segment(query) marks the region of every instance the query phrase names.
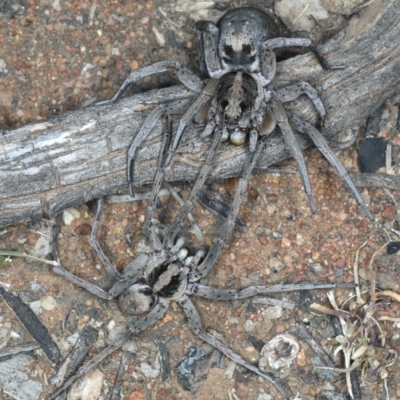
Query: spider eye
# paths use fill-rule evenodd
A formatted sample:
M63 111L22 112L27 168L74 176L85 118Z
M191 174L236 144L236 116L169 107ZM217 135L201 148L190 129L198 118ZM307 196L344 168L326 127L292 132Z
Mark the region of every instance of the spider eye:
M221 106L224 110L228 105L230 103L225 99L223 101L222 99Z
M251 53L251 46L249 45L243 45L242 48L243 53L247 54L245 55L250 55Z
M232 47L233 46L227 45L225 45L224 48L224 54L225 52L226 56L231 57L234 55L234 51Z

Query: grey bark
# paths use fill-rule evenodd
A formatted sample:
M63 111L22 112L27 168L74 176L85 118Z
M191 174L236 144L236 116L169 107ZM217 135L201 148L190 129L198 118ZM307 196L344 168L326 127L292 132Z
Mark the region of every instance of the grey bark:
M194 94L180 85L172 88L157 90L124 99L114 105L92 106L58 116L46 121L36 122L11 131L3 131L0 137L0 226L4 226L55 215L68 207L127 188L126 179L126 152L143 119L155 105L181 98L187 106L194 98ZM333 142L340 143L343 138L354 138L370 114L385 101L399 93L400 73L400 2L396 0L376 0L350 21L346 28L320 49L331 65L346 65L344 70L323 71L314 56L310 53L279 63L275 83L276 87L282 87L297 81L307 81L317 89L327 110L327 116L322 133ZM202 142L198 137L199 128L193 127L188 128L166 176L167 181L193 180L202 165L209 146L209 141ZM163 125L161 122L143 145L136 162L135 186L152 183ZM225 178L240 175L249 152L246 147L239 148L231 145L222 145L211 178ZM270 137L266 151L261 155L256 170L262 170L290 156L279 133ZM307 99L300 99L292 107L303 116L307 109L312 109ZM300 138L302 149L310 145L308 140Z

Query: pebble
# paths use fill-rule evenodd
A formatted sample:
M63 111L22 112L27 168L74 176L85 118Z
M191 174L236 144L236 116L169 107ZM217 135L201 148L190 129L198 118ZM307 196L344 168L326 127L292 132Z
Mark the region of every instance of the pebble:
M41 314L42 312L41 300L37 300L39 301L34 301L29 303L29 306L31 309L37 316Z
M143 392L137 391L135 391L129 394L131 395L128 396L128 400L144 400L145 398L145 396Z
M32 254L36 256L41 258L45 258L46 256L52 252L52 246L49 241L45 236L40 236L36 242L34 247L32 251Z
M4 73L4 74L8 73L7 67L6 66L6 62L2 59L0 59L0 73Z
M11 331L5 327L1 327L0 330L0 349L6 347L8 342L10 338Z
M140 365L140 369L142 373L146 378L153 379L157 378L159 376L161 368L160 359L160 353L158 353L155 358L153 367L152 368L149 364L142 362Z
M272 396L265 392L263 388L260 388L259 390L259 394L257 398L257 400L273 400Z
M252 321L248 319L248 320L245 321L244 327L247 332L250 332L254 330L254 325L253 321Z
M272 319L276 319L281 317L282 315L282 307L277 305L278 306L272 306L262 312L262 316L267 319L271 320Z
M46 296L42 297L40 301L41 305L42 308L47 311L51 311L54 310L57 305L57 303L54 297L49 295L50 296Z
M67 400L97 400L100 396L103 383L104 379L104 375L99 369L95 369L87 374L80 380L73 385L68 395Z
M63 220L65 225L69 226L72 224L73 220L79 218L80 216L80 215L79 211L75 208L72 207L65 210L64 209L63 216Z
M269 260L268 264L270 269L274 271L279 271L284 269L285 268L285 264L277 258L275 257L271 257Z
M239 382L236 382L235 387L237 395L240 399L244 399L248 398L249 389L248 386L243 383Z

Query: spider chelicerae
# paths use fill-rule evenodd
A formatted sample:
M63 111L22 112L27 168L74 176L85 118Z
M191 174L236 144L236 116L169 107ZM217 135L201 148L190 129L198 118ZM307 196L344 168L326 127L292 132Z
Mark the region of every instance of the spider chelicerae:
M196 23L201 79L179 63L168 61L159 62L131 73L111 100L116 102L128 86L147 76L167 72L176 74L181 83L199 95L182 115L164 164L165 168L169 166L186 127L193 120L199 120L199 114L206 115L202 137L220 133L222 142L228 140L236 145L243 145L248 139L250 152L254 152L260 137L270 135L278 126L297 164L312 213L316 211L304 157L294 131L308 135L319 150L337 172L349 189L360 206L364 215L373 220L372 216L346 170L321 133L311 124L298 116L286 111L283 104L294 100L302 95L308 96L322 120L327 114L315 88L306 82L298 82L279 89L274 88L274 79L276 71L276 60L274 49L286 47L302 47L310 49L316 56L323 69L331 69L311 39L279 37L276 25L271 17L259 9L247 7L230 10L215 24L210 21L200 21ZM150 112L133 141L128 152L127 176L131 194L134 195L133 185L134 161L139 147L163 115L176 112L181 107L181 103L176 101L166 105L160 105Z
M262 294L307 289L327 289L346 285L324 284L309 284L262 286L253 286L238 290L216 288L202 284L201 281L215 264L223 245L234 226L234 222L245 193L246 186L253 166L263 149L261 144L248 160L233 201L230 212L219 233L208 251L203 247L192 253L188 250L191 246L187 235L183 235L181 230L176 228L181 226L181 218L186 215L187 210L179 215L161 240L158 235L152 218L155 211L157 196L162 183L165 169L161 166L166 155L167 141L164 139L158 162L156 177L151 197L146 210L143 231L153 251L149 254L140 254L120 273L104 254L96 237L103 205L103 201L99 199L97 211L90 239L90 243L110 274L116 279L114 285L107 291L74 275L62 268L55 248L55 256L59 265L52 269L55 273L101 298L111 300L118 297L120 309L129 314L146 314L128 326L129 332L82 367L59 388L49 399L54 399L78 377L86 373L97 365L106 357L127 342L132 335L138 334L153 325L163 317L171 301L175 301L180 304L188 320L189 326L197 336L217 349L237 363L267 380L287 399L290 395L290 390L286 384L269 372L264 371L244 359L203 329L199 314L191 298L193 294L207 299L224 301L250 298ZM214 141L217 145L220 139ZM193 197L193 191L189 198Z

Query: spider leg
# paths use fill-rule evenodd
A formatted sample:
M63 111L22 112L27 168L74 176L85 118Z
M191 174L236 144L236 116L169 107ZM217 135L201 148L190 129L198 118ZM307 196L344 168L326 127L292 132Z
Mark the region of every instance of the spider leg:
M104 266L109 274L115 278L120 280L121 275L114 265L110 261L103 251L97 239L97 235L100 223L100 218L103 210L103 206L104 202L103 198L99 198L97 201L97 210L90 237L89 239L89 243Z
M162 245L160 240L155 230L153 222L153 215L156 208L156 204L158 196L162 183L164 177L165 169L163 168L163 164L170 137L170 122L167 116L166 121L166 133L165 133L162 141L159 155L157 165L157 169L151 195L146 209L145 220L144 219L143 230L144 234L149 241L153 250L158 252L161 251Z
M319 62L323 69L327 70L332 69L343 69L343 66L330 66L322 55L317 48L316 44L312 40L308 38L290 38L278 37L280 38L275 38L267 40L264 44L272 49L280 48L285 47L300 47L307 48L314 53Z
M172 113L181 107L181 101L179 100L168 105L163 104L156 107L148 114L138 132L132 142L129 148L127 155L127 177L130 193L132 197L135 197L134 190L134 162L139 148L145 139L151 132L153 130L157 123L163 115ZM167 131L170 132L170 127L168 127Z
M265 147L265 143L263 141L259 141L256 151L252 153L246 165L242 176L239 181L238 187L235 193L230 212L220 231L219 236L215 238L205 259L194 272L199 277L205 276L214 265L217 260L223 245L235 225L235 221L239 211L239 209L245 195L248 181L251 173L256 163L259 156Z
M181 83L191 90L195 92L201 92L203 86L203 82L195 75L191 71L184 67L181 63L177 62L169 61L161 61L149 66L140 69L132 72L126 79L118 91L109 102L115 103L121 96L127 87L132 83L136 82L141 79L152 75L167 72L172 72L176 74Z
M319 151L323 154L332 167L336 170L338 174L350 191L362 210L362 213L372 221L374 221L374 217L369 211L364 202L361 196L350 177L348 173L336 155L331 149L325 138L315 127L298 116L288 112L289 119L293 122L295 129L300 132L308 134Z
M98 286L88 282L84 280L65 270L61 265L58 253L57 246L57 239L59 231L59 217L57 223L54 228L53 233L53 256L55 261L57 261L58 265L53 267L53 272L58 275L79 286L85 289L99 297L110 301L114 297L102 289Z
M194 206L194 202L199 192L202 188L208 176L212 166L212 161L217 153L221 141L222 131L218 130L214 133L214 138L206 159L201 169L192 189L188 200L186 200L174 222L166 231L163 242L164 246L171 248L179 231L181 230L185 222L186 217L190 213Z
M50 396L49 396L47 400L54 400L71 385L79 378L83 376L96 367L107 357L120 348L131 338L132 334L137 334L154 324L160 319L162 318L168 308L169 302L163 301L154 306L152 310L144 317L135 322L129 327L130 331L126 333L112 345L95 356L78 370L76 374L69 379L55 392Z
M313 199L311 186L310 183L304 158L304 157L299 144L289 123L286 112L281 102L278 98L275 97L270 101L271 107L277 122L281 130L286 143L289 148L292 155L295 158L299 171L303 184L304 189L308 197L309 205L311 210L314 215L316 211Z
M144 272L147 264L149 260L149 255L143 253L140 254L125 267L123 273L123 278L119 280L118 279L109 291L109 294L114 298L120 295L124 291L144 276Z
M195 25L197 34L198 50L200 65L200 72L203 79L210 77L218 77L222 70L219 58L216 49L218 49L219 30L217 26L210 21L197 21Z
M305 290L324 290L338 288L338 287L345 288L353 288L354 284L328 283L311 283L305 282L298 284L281 284L265 286L252 286L239 290L223 289L215 288L195 283L191 283L188 285L186 293L193 294L208 299L225 301L230 300L244 299L264 294L287 292Z
M164 316L165 313L169 306L170 301L163 299L159 299L159 301L150 311L146 316L136 321L129 326L130 332L136 335L153 325Z
M307 82L303 81L301 82L295 83L285 87L277 90L278 98L279 96L280 101L284 103L294 100L303 94L307 95L314 105L320 116L322 119L326 114L326 112L323 104L315 88Z
M269 382L286 398L290 398L291 394L289 389L286 384L277 378L271 373L261 371L258 367L246 361L228 347L214 337L203 330L199 314L194 305L187 295L183 295L179 300L179 301L188 319L189 325L196 335L206 342L240 365L255 373Z
M165 160L164 167L168 167L181 139L183 132L186 127L195 116L207 102L216 92L218 87L219 81L215 79L210 79L203 90L200 94L187 110L181 118L171 146L169 150Z

